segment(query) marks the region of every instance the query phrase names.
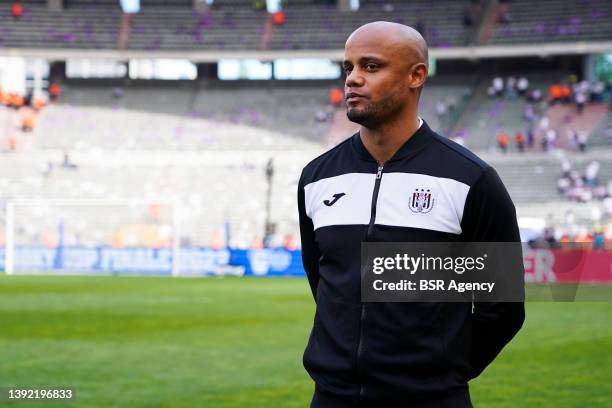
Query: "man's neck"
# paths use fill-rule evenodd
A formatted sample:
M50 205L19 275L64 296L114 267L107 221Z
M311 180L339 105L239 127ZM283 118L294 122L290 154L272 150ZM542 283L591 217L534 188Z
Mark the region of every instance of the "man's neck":
M421 123L420 118L415 114L409 118L396 122L388 123L376 128L367 128L361 125L360 132L360 137L362 142L367 150L377 162L381 165L391 158L414 134L418 129Z

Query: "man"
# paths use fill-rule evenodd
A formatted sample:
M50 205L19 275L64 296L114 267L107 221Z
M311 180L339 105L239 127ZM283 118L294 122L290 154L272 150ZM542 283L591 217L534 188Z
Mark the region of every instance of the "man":
M524 319L523 303L363 303L360 296L360 251L362 242L520 241L514 206L495 171L466 149L436 134L417 115L418 102L428 71L427 45L421 35L410 27L388 22L376 22L361 26L346 41L344 65L346 75L345 88L348 119L361 125L358 133L311 162L304 168L297 188L303 262L316 304L314 324L304 355L304 365L316 384L311 407L471 407L467 382L481 373L519 329ZM431 189L434 199L425 212L409 206L414 190L424 188Z

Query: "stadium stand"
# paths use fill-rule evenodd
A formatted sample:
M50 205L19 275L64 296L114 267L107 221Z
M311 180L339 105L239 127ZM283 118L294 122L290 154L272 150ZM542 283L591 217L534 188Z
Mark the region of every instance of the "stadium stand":
M528 101L523 97L515 97L511 98L505 96L499 98L491 97L485 92L495 76L484 76L477 87L462 116L452 130L451 135L465 137L466 145L475 150L486 149L494 149L497 145L497 135L502 131L513 137L518 130L525 134L529 124L524 118L524 111ZM550 72L528 75L530 89L539 89L545 93L552 83L561 79L563 75L558 72Z
M478 27L466 25L464 20L469 1L446 0L433 2L421 0L407 2L391 0L365 2L357 12L340 12L336 6L306 0L289 2L284 9L285 23L273 27L271 38L264 46L276 50L319 49L341 49L349 33L356 27L368 21L385 20L412 25L423 33L431 47L446 48L474 44ZM153 0L142 2L141 12L134 15L129 42L129 50L191 50L206 49L229 50L256 50L262 47L262 35L269 17L264 10L255 10L251 2L239 0L218 1L206 12L193 11L191 2L182 0ZM115 49L117 45L121 13L116 1L69 1L61 12L49 12L43 0L24 1L23 17L18 20L13 19L7 4L0 12L0 47L49 48ZM509 44L570 41L607 40L612 39L612 28L609 22L612 17L612 5L605 0L576 1L518 0L506 5L508 18L501 22L494 19L490 22L490 35L482 42L486 44ZM533 13L544 9L546 13Z
M522 204L544 203L556 198L561 199L562 197L557 191L557 181L562 173L561 162L566 153L559 152L551 154L538 152L527 155L517 155L506 157L499 153L490 153L482 155L492 163L506 184L511 195L516 202ZM607 180L612 180L612 154L607 151L595 151L587 154L570 156L573 168L583 170L589 162L596 160L601 164L599 177L604 185Z
M420 28L431 47L445 47L467 45L469 31L462 23L462 15L467 3L459 1L425 1L405 2L397 1L381 1L365 2L358 12L338 12L336 5L306 4L294 5L290 2L285 10L286 16L286 23L282 26L276 28L271 45L272 49L339 49L343 48L347 37L354 28L371 21L380 20L392 21Z
M271 49L341 49L347 35L357 26L373 19L389 20L421 27L431 46L446 47L468 44L469 30L462 23L462 16L467 2L449 1L432 2L421 1L406 3L398 1L368 2L357 12L346 13L338 11L336 7L329 6L312 1L292 2L285 7L286 21L284 25L276 27L270 45ZM254 10L250 2L236 1L218 1L211 10L201 13L196 12L184 1L166 1L144 1L140 12L134 16L129 43L129 49L151 50L202 49L255 50L260 47L262 30L267 19L267 12ZM48 48L115 49L117 44L121 12L115 1L70 1L62 12L49 12L42 1L25 1L24 6L25 11L23 19L16 21L11 17L8 8L0 11L0 47Z
M294 81L269 85L253 84L248 81L239 81L238 83L209 85L184 83L165 88L161 93L159 86L129 86L120 88L120 98L113 95L115 88L104 86L78 85L74 84L65 86L61 103L68 106L101 107L178 115L205 119L221 123L241 124L261 128L312 141L340 140L350 134L352 128L342 127L349 130L336 137L329 134L336 121L347 122L343 109L333 108L328 101L329 90L339 83L332 81ZM473 91L472 84L476 82L476 77L449 77L432 78L421 100L421 112L432 128L445 135L462 112ZM436 114L436 102L452 103L453 109L442 117ZM334 112L341 112L335 119Z
M562 0L558 1L540 0L514 0L506 3L508 15L507 21L496 25L489 44L512 44L553 42L609 40L612 36L612 27L610 23L612 16L612 3L605 0L590 0L582 1Z

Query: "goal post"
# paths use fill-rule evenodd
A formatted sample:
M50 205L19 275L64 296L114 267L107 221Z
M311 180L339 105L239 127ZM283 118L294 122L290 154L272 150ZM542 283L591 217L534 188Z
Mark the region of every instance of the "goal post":
M4 269L7 274L32 273L58 273L62 274L101 273L168 274L176 277L180 274L181 256L181 206L178 199L20 199L6 200L4 208Z

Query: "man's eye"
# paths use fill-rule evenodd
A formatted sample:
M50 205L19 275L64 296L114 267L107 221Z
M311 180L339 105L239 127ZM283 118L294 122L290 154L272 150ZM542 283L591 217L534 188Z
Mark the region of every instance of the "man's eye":
M350 67L344 67L344 72L348 73L349 72L353 69Z
M365 67L366 70L371 71L376 70L378 68L376 64L366 64Z

